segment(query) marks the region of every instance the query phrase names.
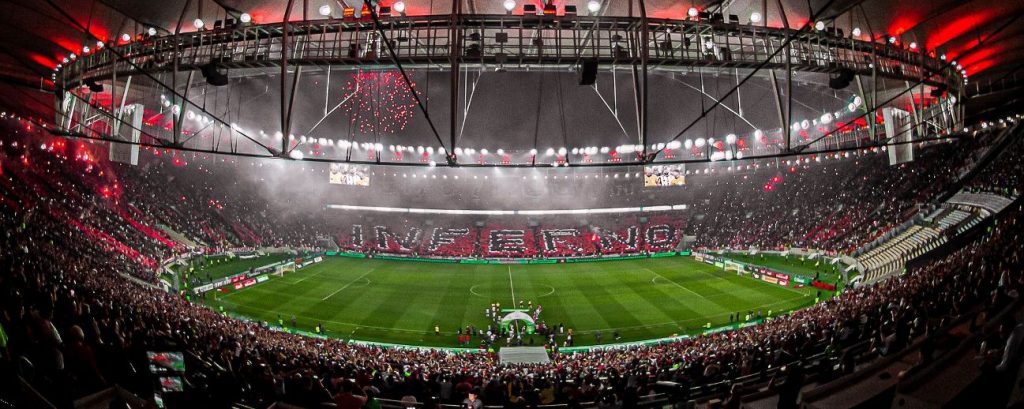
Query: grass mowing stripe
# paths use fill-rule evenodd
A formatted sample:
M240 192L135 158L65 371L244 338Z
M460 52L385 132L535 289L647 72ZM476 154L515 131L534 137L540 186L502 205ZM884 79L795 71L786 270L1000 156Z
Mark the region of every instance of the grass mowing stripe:
M604 342L612 342L611 332L619 330L623 342L667 336L685 331L694 332L707 322L726 323L729 315L750 310L786 310L808 304L807 290L794 290L725 272L687 258L671 258L543 265L517 265L514 273L508 265L445 265L403 261L327 258L324 262L221 298L208 297L209 302L223 305L231 311L276 324L278 314L289 323L293 314L300 329L309 330L318 322L324 322L329 336L424 346L456 346L455 328L468 326L486 327L485 309L491 302L500 302L505 309L514 290L516 305L521 298L545 307L540 319L553 327L561 322L579 334L575 345L589 345L596 341L591 335L598 330L605 332ZM440 326L444 336L433 337L433 324Z
M652 307L658 309L667 318L662 321L669 321L683 317L698 317L711 313L716 313L722 311L715 307L712 312L709 308L714 306L700 303L693 303L685 302L670 291L672 287L650 283L645 281L642 287L632 289L637 296L643 298L646 303ZM690 306L701 305L704 312L699 312Z
M347 288L353 284L360 279L364 278L365 276L369 274L372 270L364 273L355 280L352 281L333 292L327 296L326 296L320 300L325 301L340 292Z

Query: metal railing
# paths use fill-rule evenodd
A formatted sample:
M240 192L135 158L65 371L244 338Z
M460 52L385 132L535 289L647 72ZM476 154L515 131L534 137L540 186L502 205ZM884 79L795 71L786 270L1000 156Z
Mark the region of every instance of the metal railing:
M843 68L868 76L874 69L879 77L944 85L958 90L962 84L956 72L923 52L815 32L685 20L651 19L644 26L639 18L617 17L563 16L555 17L487 15L393 17L382 21L383 37L375 30L372 21L329 19L288 23L288 49L283 44L284 23L274 23L170 35L107 48L79 58L62 69L58 79L69 85L88 78L106 78L113 74L126 75L141 70L165 72L174 70L176 58L179 70L190 70L214 60L226 68L263 67L277 66L285 57L290 65L390 66L392 62L383 41L390 41L397 58L404 65L445 70L456 58L461 66L488 65L512 70L574 67L587 58L603 64L630 64L646 56L653 70L691 70L696 67L751 68L769 59L768 68L784 68L788 62L794 71L833 72ZM791 37L790 52L770 56ZM639 40L644 29L651 39L647 45Z

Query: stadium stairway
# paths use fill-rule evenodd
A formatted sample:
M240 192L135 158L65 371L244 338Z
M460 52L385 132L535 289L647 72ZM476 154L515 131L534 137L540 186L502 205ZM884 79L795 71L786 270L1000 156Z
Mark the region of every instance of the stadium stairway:
M946 243L949 239L967 231L985 219L1007 207L1014 199L990 193L958 192L939 208L905 230L855 258L865 267L864 284L871 284L904 270L907 262L928 252Z
M976 210L965 210L949 204L947 210L931 214L935 218L930 222L923 220L924 224L915 224L906 230L876 247L858 256L857 260L863 265L865 272L863 283L868 284L875 283L892 275L901 272L906 265L906 261L919 256L941 245L947 241L948 237L963 232L963 226L972 226L988 215Z
M206 247L206 244L194 241L185 236L185 235L174 230L169 227L162 224L156 224L156 227L170 238L176 242L180 243L186 246L191 248L195 248Z

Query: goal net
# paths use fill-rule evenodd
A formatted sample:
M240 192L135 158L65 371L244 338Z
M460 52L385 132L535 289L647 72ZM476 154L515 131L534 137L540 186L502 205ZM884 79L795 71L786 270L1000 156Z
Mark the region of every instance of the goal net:
M293 272L296 270L294 262L288 262L274 267L274 272L271 274L278 276L282 276L286 273Z

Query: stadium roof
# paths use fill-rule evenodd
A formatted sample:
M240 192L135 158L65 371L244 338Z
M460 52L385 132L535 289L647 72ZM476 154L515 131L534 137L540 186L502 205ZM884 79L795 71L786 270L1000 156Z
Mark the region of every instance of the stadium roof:
M1024 60L1024 48L1021 41L1024 25L1012 23L1024 13L1024 3L987 0L961 1L836 0L728 1L692 1L646 0L649 17L684 19L690 6L705 10L723 9L726 14L737 14L747 24L753 11L763 11L768 26L783 26L779 5L783 7L790 26L801 27L814 12L821 10L821 20L849 32L855 27L880 39L896 35L906 44L915 43L935 52L964 56L959 60L970 76L972 93L985 94L975 99L987 105L1014 105L1021 101L999 95L1018 88L1013 79L1019 76ZM95 39L115 40L124 33L134 35L154 26L164 34L174 32L180 19L182 32L195 30L192 23L197 17L209 22L224 18L227 10L249 13L257 23L282 21L288 1L281 0L172 0L157 2L149 0L42 0L30 2L7 2L0 18L0 86L6 98L3 109L50 117L53 105L50 76L55 66L68 54L81 52L83 46L95 47ZM406 14L450 14L452 3L440 0L405 0ZM302 4L307 3L309 19L321 18L319 8L328 3L336 14L344 2L339 0L294 1L292 20L302 19ZM501 0L468 0L461 11L468 14L505 14ZM623 16L638 12L635 4L625 0L603 0L600 15ZM585 0L574 0L555 4L576 4L583 14L588 6ZM398 0L385 0L380 4L388 5ZM992 95L990 82L998 83Z

